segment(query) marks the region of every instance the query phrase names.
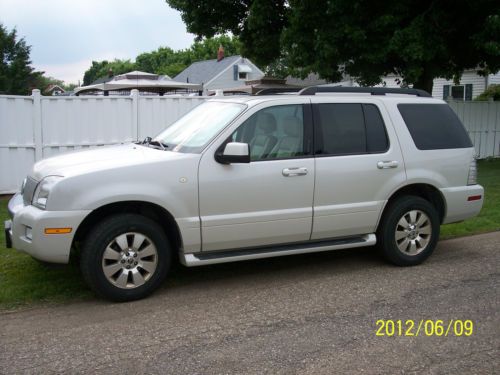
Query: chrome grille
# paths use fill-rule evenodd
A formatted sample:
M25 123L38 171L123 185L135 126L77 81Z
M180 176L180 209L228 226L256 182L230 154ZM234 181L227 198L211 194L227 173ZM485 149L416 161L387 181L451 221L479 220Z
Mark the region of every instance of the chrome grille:
M24 205L31 205L31 204L35 190L37 186L38 182L30 177L27 177L22 193Z

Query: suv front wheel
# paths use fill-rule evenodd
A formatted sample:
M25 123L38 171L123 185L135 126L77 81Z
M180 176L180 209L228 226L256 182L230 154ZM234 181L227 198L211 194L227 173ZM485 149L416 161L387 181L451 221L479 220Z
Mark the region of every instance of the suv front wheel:
M433 205L425 199L415 196L404 196L389 204L379 226L377 234L378 246L381 251L387 260L397 265L404 266L410 266L422 263L425 259L431 255L435 248L439 237L440 227L439 215Z
M171 253L168 240L162 228L154 221L146 217L135 214L122 214L109 217L98 223L89 233L82 249L80 265L83 276L89 286L99 295L107 299L115 301L129 301L143 298L155 290L165 278L170 265Z

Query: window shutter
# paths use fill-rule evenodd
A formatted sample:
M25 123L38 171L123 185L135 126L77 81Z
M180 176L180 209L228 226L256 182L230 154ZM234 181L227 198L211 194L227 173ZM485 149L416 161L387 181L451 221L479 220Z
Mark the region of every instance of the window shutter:
M443 100L447 100L447 99L450 95L450 85L444 85L443 88Z
M233 80L236 81L238 80L238 65L233 65Z
M465 87L465 100L469 100L468 101L472 100L472 93L473 85L471 84L466 84Z

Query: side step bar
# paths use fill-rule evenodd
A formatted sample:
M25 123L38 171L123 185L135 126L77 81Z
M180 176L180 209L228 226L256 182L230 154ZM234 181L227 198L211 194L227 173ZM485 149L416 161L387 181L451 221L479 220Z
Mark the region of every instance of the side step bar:
M316 242L312 242L290 245L280 245L261 248L209 252L205 253L187 254L180 254L181 263L189 267L214 264L266 258L298 254L310 253L351 248L371 246L376 245L376 237L374 233L361 236L327 241Z

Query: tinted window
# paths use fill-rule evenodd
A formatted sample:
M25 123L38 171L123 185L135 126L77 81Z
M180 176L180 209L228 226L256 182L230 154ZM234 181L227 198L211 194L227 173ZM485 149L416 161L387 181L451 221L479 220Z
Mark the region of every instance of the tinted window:
M315 149L317 154L337 155L350 154L359 154L381 152L387 151L388 141L384 123L378 109L375 105L365 104L350 104L320 104L316 105L315 123L317 132Z
M379 110L375 105L369 104L363 104L363 109L365 118L367 139L367 152L370 153L385 152L388 148L389 144L385 127L384 123Z
M460 120L449 106L445 104L399 104L398 108L403 118L417 148L423 150L457 148L465 148L472 147L471 141Z

